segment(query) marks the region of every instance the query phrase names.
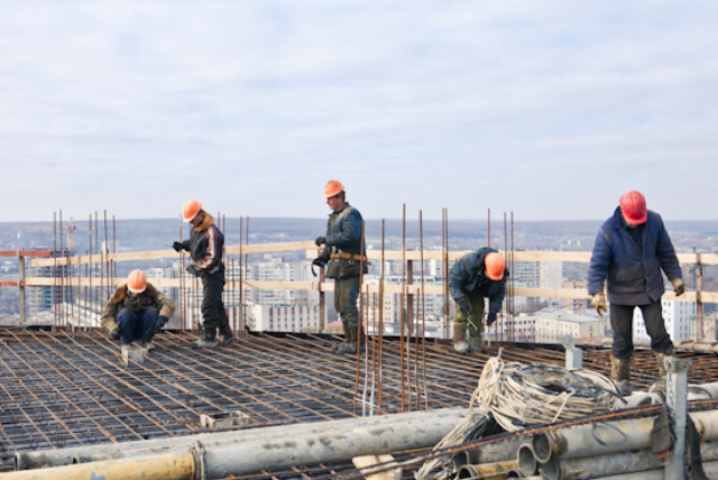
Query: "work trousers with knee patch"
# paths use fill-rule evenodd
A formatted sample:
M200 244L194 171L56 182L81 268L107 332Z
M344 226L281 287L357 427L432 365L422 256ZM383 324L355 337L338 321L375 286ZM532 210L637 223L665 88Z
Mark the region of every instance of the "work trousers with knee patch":
M216 337L216 331L218 327L221 334L226 336L233 334L229 325L229 319L224 306L222 296L225 283L225 277L224 268L220 268L217 272L201 277L203 289L203 296L201 308L203 319L203 327L205 331L205 338L213 341Z
M641 308L647 333L651 338L651 348L658 353L668 353L673 346L670 336L666 331L662 314L662 303L660 299L647 305L630 306L610 304L610 319L613 332L613 341L612 352L613 356L619 359L626 359L631 357L633 352L633 316L635 308Z
M358 315L358 308L357 303L360 285L360 278L356 276L343 279L336 279L334 290L334 305L336 310L339 314L343 325L347 327L358 327L359 322Z
M485 305L484 302L484 296L477 292L464 293L471 312L469 316L467 316L461 312L459 306L458 302L455 302L456 310L456 314L454 319L454 323L460 325L468 325L469 333L470 337L475 338L481 338L483 331L483 321Z

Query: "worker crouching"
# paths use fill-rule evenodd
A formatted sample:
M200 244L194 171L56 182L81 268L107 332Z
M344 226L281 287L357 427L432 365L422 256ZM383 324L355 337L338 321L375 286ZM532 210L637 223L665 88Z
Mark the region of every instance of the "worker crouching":
M117 288L107 303L102 313L101 320L104 330L110 333L112 340L120 340L122 347L127 348L136 340L141 342L141 347L150 350L154 348L151 342L155 332L167 323L174 313L175 303L148 282L143 272L139 270L135 270L128 275L127 283Z
M670 280L677 296L685 292L680 265L673 246L659 214L647 210L645 198L638 191L630 191L623 196L613 215L600 228L593 250L589 268L588 287L593 306L600 314L607 311L604 283L607 283L608 299L610 303L610 320L613 333L613 341L611 363L611 377L621 394L630 393L630 366L633 349L632 329L634 311L637 306L641 310L656 358L660 377L665 378L664 358L674 353L673 343L665 328L662 312L662 296L665 291L662 270Z
M344 343L335 345L331 348L338 353L356 353L358 348L363 348L366 340L359 317L357 302L360 290L361 275L366 272L366 253L362 251L362 229L363 221L360 212L345 201L344 187L338 180L331 180L325 187L325 196L327 204L333 212L329 216L326 236L317 238L315 244L324 247L319 257L312 262L321 267L327 265L326 277L335 279L334 290L334 299L335 309L339 313L344 331Z
M225 283L225 268L222 260L223 248L223 234L214 223L213 217L202 209L202 204L195 200L188 200L183 207L183 214L184 220L192 225L190 239L183 242L174 242L173 248L178 252L184 250L189 251L193 262L185 269L191 274L201 278L203 293L201 308L204 333L203 337L192 343L195 348L214 348L220 345L229 345L233 339L233 334L229 323L229 319L224 306L222 296ZM220 334L220 340L216 341L217 329Z
M474 252L465 255L453 265L449 273L449 287L451 295L456 304L456 312L454 323L453 341L455 350L459 353L466 353L479 347L483 333L484 299L489 298L489 311L487 317L487 324L491 326L495 322L505 296L508 273L504 257L495 250L488 247L484 247ZM466 342L467 326L470 340Z

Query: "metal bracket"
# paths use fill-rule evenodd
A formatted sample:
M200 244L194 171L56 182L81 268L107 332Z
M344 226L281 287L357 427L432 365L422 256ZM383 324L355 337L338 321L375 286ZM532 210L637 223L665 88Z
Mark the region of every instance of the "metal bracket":
M693 361L689 359L681 359L671 356L667 356L664 361L664 365L667 372L666 403L671 419L674 438L674 446L671 455L672 462L664 467L664 480L683 480L685 476L685 453L687 414L687 383L688 373Z
M200 441L195 441L190 449L190 452L194 458L195 468L195 473L194 480L206 480L206 461L205 459L206 451L203 445Z
M575 346L573 337L569 335L558 336L566 352L566 369L570 371L582 369L582 363L583 351L579 348Z

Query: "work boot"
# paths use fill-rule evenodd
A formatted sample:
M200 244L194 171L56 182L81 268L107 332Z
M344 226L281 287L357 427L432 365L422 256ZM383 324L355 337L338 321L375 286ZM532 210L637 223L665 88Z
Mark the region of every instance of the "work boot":
M469 342L470 351L478 351L481 345L481 337L470 337Z
M156 349L155 345L153 344L151 340L146 340L148 341L143 340L141 344L141 348L145 349L148 352L152 351Z
M631 357L624 359L619 359L611 355L611 379L615 384L619 393L623 396L625 396L631 393L630 386L630 369Z
M351 333L349 329L350 328L345 325L343 325L344 337L344 342L340 343L333 344L331 348L334 352L338 352L338 351L341 347L350 343L351 343Z
M454 348L457 353L464 354L470 352L470 346L466 339L466 335L467 333L465 324L460 324L454 323L454 332L453 340Z
M361 340L360 348L363 350L365 346L366 338L361 325L357 327L348 327L349 335L349 344L343 344L338 348L337 352L340 353L357 354L357 343Z
M214 349L218 346L216 341L212 339L212 340L205 338L200 338L200 339L196 341L191 344L193 348L205 348Z
M667 374L668 373L665 368L664 360L668 357L672 357L675 352L672 345L669 350L664 353L654 352L657 364L658 375L659 377L649 389L649 393L655 393L659 395L663 398L665 398L665 389Z
M230 333L229 335L222 334L221 333L220 338L217 342L217 346L224 346L229 345L234 341L235 337Z

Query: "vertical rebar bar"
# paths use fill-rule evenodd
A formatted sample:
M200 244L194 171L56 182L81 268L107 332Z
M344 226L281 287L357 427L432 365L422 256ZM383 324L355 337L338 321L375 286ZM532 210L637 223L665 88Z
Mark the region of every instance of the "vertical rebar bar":
M64 329L66 320L65 315L64 305L65 299L65 291L64 278L66 274L66 268L64 265L61 267L60 288L60 293L61 297L60 302L60 324ZM63 242L63 230L62 213L62 209L59 209L59 227L58 234L60 242L60 250L63 261L65 257Z
M360 236L360 262L359 285L359 311L357 331L357 345L356 368L356 379L353 404L354 402L354 414L357 415L357 405L356 405L358 393L360 377L360 364L362 340L361 335L363 325L362 310L363 305L362 303L364 260L365 236L365 222L362 221ZM367 405L363 402L363 409Z
M404 304L405 300L405 286L406 248L406 234L405 230L406 226L406 204L403 204L402 229L402 287L400 297L400 319L401 323L400 330L400 367L401 393L402 413L406 411L405 373L405 360L404 356L405 340L405 330L406 312Z
M514 270L515 266L514 231L514 214L512 210L511 215L511 259L510 282L511 289L512 313L512 324L515 323L515 279ZM508 339L509 343L514 343L513 330Z
M383 385L383 345L384 323L384 293L385 271L385 220L382 218L382 239L381 262L381 273L379 283L379 333L378 350L379 367L378 384L377 403L381 411L382 407Z
M425 310L426 306L424 289L425 290L424 258L423 235L423 215L420 209L419 214L420 251L421 271L421 293L422 317L421 319L422 325L422 378L424 397L424 401L425 409L428 410L429 406L428 394L426 380L426 333L425 328L426 324L425 319Z
M111 294L111 279L112 275L110 269L109 254L108 225L107 224L107 213L105 209L104 214L104 228L105 240L104 247L106 267L107 279L107 288L106 297L103 297L103 301L108 301Z
M57 267L57 217L56 212L53 212L53 231L54 239L53 256L54 264L53 271L54 283L52 299L53 303L54 318L54 322L53 331L56 332L57 330L58 317L57 306L57 274L58 276Z

